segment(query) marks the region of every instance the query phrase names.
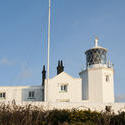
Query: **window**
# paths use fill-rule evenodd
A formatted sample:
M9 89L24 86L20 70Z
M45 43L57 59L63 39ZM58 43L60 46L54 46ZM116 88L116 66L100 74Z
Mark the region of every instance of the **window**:
M106 75L106 82L109 82L110 80L109 75Z
M33 91L29 91L29 98L34 98L35 96L35 92Z
M4 98L5 100L6 97L6 93L4 92L2 93L0 93L0 98Z
M69 85L61 85L61 89L60 87L61 91L62 92L67 92L68 86Z

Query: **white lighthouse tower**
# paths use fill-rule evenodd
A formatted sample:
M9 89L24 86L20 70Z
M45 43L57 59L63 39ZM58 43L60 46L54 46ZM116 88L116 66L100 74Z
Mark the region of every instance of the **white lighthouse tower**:
M94 47L90 49L85 52L86 56L86 69L79 73L80 76L82 80L82 100L88 100L89 102L98 103L113 103L114 101L114 79L113 81L114 71L113 66L109 63L107 63L107 49L106 49L102 47L98 46L98 38L95 38L95 45Z

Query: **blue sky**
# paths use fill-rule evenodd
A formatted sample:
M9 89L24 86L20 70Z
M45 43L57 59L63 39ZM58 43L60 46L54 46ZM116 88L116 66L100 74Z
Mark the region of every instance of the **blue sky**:
M58 59L63 59L65 67L65 71L74 77L78 77L78 74L85 65L85 56L84 52L89 48L93 47L94 42L94 37L97 36L99 37L99 44L104 47L108 49L108 59L110 59L114 65L115 73L115 94L118 100L122 101L125 100L125 76L124 78L125 70L125 48L125 6L125 0L103 0L105 1L97 0L52 0L51 21L51 41L50 76L52 77L56 75L56 68ZM41 84L41 75L42 65L47 63L47 34L48 12L48 0L8 0L1 0L0 3L0 85L37 85Z

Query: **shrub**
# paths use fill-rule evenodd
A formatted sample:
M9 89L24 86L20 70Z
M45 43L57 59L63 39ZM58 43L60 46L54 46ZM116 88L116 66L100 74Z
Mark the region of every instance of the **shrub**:
M41 108L39 108L35 106L28 105L23 107L24 106L17 106L16 104L12 105L7 105L1 104L0 107L0 125L125 125L125 112L119 112L119 114L115 114L110 112L100 112L88 110L80 110L76 109L68 110L57 110L57 109L45 111Z

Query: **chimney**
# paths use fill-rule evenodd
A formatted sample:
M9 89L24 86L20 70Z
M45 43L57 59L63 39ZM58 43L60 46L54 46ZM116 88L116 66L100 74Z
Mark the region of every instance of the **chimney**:
M43 65L42 76L42 88L43 86L42 93L42 97L43 95L42 101L46 100L45 99L45 84L46 74L45 65Z
M61 59L61 72L65 71L64 70L63 61Z
M58 62L57 71L57 75L60 74L61 70L60 72L61 67L60 60Z
M57 69L57 75L64 71L63 61L62 60L60 61L59 59Z
M44 87L46 76L45 64L44 66L43 64L42 76L42 86Z

